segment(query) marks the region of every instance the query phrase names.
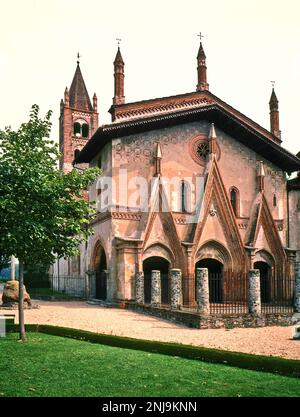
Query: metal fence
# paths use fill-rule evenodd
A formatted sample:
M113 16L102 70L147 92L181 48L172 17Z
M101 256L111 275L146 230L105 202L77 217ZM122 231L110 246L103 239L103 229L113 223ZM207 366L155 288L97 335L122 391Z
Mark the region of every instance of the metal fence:
M84 299L88 298L88 284L86 276L56 276L48 275L30 282L27 286L27 290L32 298L36 298L49 299L47 298L68 299L73 298Z
M265 278L261 276L261 297L262 313L288 313L293 312L294 308L294 279L291 277L269 277Z
M86 276L51 276L50 281L52 290L66 294L73 297L80 298L87 298L87 280Z
M229 275L225 273L213 273L209 272L209 290L210 312L212 314L220 314L224 315L235 314L242 314L248 312L248 291L246 275L240 274L233 274Z
M228 315L233 314L243 314L248 313L248 281L246 275L238 274L226 275L226 273L209 273L209 290L210 312L212 314ZM294 279L291 277L280 278L276 277L268 277L260 276L261 307L262 313L289 313L293 312L294 306Z

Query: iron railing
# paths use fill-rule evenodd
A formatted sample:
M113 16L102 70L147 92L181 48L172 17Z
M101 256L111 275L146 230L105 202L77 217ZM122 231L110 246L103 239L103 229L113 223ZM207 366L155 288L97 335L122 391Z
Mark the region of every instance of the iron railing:
M274 276L267 279L261 279L261 297L262 313L288 313L293 312L294 308L294 279L291 277L276 277Z
M219 314L223 315L236 314L248 313L248 291L246 275L244 274L233 274L229 275L225 273L209 273L209 290L210 312L212 314Z
M27 290L32 298L53 299L51 298L62 299L68 299L72 298L79 299L84 299L88 298L88 293L86 276L56 276L48 275L30 282L27 286Z
M243 314L248 313L249 309L248 304L248 282L246 274L234 274L228 275L225 273L209 273L209 290L210 312L212 314L228 315L231 314ZM262 313L291 313L294 309L294 279L291 277L261 277L260 281L261 303L261 309Z

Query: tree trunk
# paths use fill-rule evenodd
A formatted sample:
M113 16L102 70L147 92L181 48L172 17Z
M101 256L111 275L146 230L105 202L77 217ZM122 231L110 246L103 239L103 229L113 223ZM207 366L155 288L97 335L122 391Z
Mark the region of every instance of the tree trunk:
M15 258L12 254L11 259L11 280L14 281L15 279Z
M19 260L19 340L24 341L26 341L25 327L24 322L24 316L23 287L23 280L24 264L22 260Z

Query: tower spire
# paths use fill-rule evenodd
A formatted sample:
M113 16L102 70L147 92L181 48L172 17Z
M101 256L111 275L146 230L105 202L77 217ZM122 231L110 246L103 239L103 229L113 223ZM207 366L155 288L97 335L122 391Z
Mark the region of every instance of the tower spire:
M199 38L200 36L200 44L197 57L197 61L198 65L197 66L198 78L197 91L209 90L209 85L207 82L207 73L206 60L206 56L202 45L202 41L203 36L200 31Z
M274 86L275 82L273 80L272 83L272 91L269 103L270 113L270 127L271 133L279 139L280 139L281 135L281 133L279 127L279 103L277 97L275 93Z
M82 75L79 60L80 56L78 52L77 57L77 63L75 73L69 90L66 86L64 94L64 100L61 101L60 106L59 133L59 141L62 152L59 165L60 169L67 173L73 169L72 164L78 153L94 133L98 127L97 97L95 93L93 97L93 106L92 104Z
M260 161L259 164L258 174L257 175L258 179L259 191L264 191L264 184L265 172L264 165L263 161Z
M125 78L124 69L124 65L125 65L121 54L120 47L120 43L121 39L117 38L118 46L118 48L116 56L114 62L114 93L113 104L116 105L125 104L124 87L124 76Z
M64 97L64 101L66 106L69 107L70 103L69 102L69 92L67 87L65 88Z
M73 79L71 85L69 92L69 97L70 107L74 108L78 110L89 111L93 110L89 95L82 75L79 63L79 53L77 56L77 65Z
M162 153L161 148L159 142L157 142L155 153L155 176L159 176L161 173L161 165Z
M96 93L94 93L93 98L93 108L94 112L97 112L97 97Z

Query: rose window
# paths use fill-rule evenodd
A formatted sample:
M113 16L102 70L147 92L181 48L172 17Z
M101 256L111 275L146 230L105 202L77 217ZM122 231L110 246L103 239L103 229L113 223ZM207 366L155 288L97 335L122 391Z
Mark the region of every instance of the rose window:
M198 155L201 159L206 160L209 153L209 146L208 142L200 142L197 146L197 153Z

